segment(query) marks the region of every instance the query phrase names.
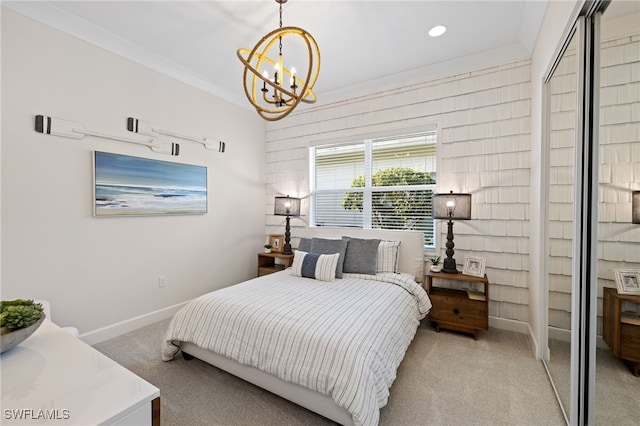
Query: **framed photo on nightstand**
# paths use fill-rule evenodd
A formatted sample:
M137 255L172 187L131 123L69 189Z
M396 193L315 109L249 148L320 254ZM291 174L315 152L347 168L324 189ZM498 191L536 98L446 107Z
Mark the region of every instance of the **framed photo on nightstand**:
M614 272L615 273L617 289L619 294L636 295L640 295L640 270L631 270L615 269Z
M270 234L269 237L269 243L272 247L272 252L278 253L282 252L283 247L284 243L284 235L282 234Z
M479 277L483 278L485 274L485 264L486 260L485 258L466 256L464 265L463 270L463 274L473 276Z

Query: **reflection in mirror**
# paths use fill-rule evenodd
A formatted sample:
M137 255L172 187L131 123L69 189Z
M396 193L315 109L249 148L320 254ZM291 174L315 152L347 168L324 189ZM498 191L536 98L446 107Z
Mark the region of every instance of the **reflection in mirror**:
M548 342L550 354L547 367L554 383L566 418L568 419L570 391L571 305L573 236L574 208L575 162L577 78L576 41L574 35L547 83L548 133L549 168L548 173L548 270Z
M631 192L640 188L640 24L640 2L613 1L601 17L600 34L600 77L599 134L598 243L598 296L597 327L595 424L637 425L640 420L640 378L632 375L633 362L640 364L640 296L624 301L618 301L614 270L640 270L640 225L631 224Z

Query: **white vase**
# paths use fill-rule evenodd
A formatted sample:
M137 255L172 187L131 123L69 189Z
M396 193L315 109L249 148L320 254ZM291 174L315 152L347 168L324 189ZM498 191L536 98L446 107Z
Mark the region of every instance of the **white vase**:
M266 253L271 253L272 250L270 249L265 248L264 251Z
M430 270L433 272L440 272L442 268L438 265L431 265Z

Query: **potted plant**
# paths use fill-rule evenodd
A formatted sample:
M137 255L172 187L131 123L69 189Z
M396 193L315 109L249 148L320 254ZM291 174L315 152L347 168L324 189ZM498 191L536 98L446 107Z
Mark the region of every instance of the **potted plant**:
M1 346L0 353L10 349L28 338L41 324L45 318L42 305L31 300L16 299L8 301L0 301L0 334Z
M266 244L262 247L264 247L264 252L267 253L271 253L272 245L268 244Z
M440 262L440 256L434 256L429 259L431 263L431 265L430 270L433 272L439 272L441 271L441 267L439 266Z

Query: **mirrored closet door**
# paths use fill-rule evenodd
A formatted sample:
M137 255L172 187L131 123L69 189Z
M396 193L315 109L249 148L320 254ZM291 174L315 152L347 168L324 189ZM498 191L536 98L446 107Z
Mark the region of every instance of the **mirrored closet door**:
M578 119L576 108L577 92L576 31L572 31L566 44L546 84L547 120L548 183L547 268L546 276L548 289L548 342L550 355L546 365L552 378L566 418L569 413L571 350L571 323L573 248L574 244L573 231L575 206L574 195L576 184L575 170L576 158L576 130Z
M595 23L599 33L598 56L599 91L598 120L596 133L599 147L598 164L597 287L595 410L595 424L633 425L640 423L640 377L634 377L627 364L614 355L610 346L615 338L614 319L610 308L605 319L604 292L615 293L616 285L615 270L640 270L640 224L632 224L631 192L640 189L640 1L612 1ZM620 306L629 319L640 318L640 304L624 303ZM621 330L631 332L630 342L633 343L633 323ZM603 340L605 327L610 329L609 344ZM636 339L640 339L640 323L637 327Z
M631 191L640 189L640 25L640 2L614 1L585 1L571 26L545 79L546 196L548 200L546 215L546 271L548 343L549 352L544 361L568 424L636 424L640 418L640 377L634 377L629 363L622 360L619 342L621 338L632 342L631 352L640 339L640 331L632 325L640 319L640 303L623 302L619 307L632 326L614 327L617 321L612 313L611 294L617 294L616 271L640 271L640 226L631 222Z

